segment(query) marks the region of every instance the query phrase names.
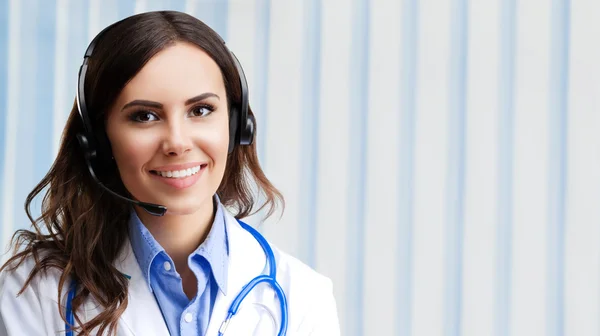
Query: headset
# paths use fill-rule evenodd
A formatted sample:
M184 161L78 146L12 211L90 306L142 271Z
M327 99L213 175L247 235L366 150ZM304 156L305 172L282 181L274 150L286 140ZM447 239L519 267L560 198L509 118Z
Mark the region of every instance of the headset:
M85 160L92 178L105 190L116 197L139 206L151 214L157 216L163 216L167 210L165 206L156 204L141 202L118 194L110 189L101 182L94 171L94 166L110 160L108 153L110 152L108 141L94 132L90 110L86 104L85 83L88 66L88 62L91 57L100 37L112 28L128 18L127 18L110 25L97 34L87 47L80 67L78 76L76 101L79 114L83 124L83 133L77 134L77 138L84 155ZM236 145L251 145L254 139L256 122L253 115L249 115L249 102L248 87L245 75L240 63L236 56L225 46L235 66L238 73L241 91L241 103L237 105L231 102L229 114L230 118L229 128L230 138L228 152L232 152ZM213 31L220 39L224 46L226 42L215 32Z

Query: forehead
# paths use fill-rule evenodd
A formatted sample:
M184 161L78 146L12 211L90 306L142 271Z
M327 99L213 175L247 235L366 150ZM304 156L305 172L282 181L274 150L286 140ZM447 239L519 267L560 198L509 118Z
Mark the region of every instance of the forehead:
M194 45L186 43L177 43L164 49L151 58L135 77L129 82L121 92L119 101L134 99L147 99L160 101L166 103L184 100L205 92L211 92L216 93L220 96L224 96L225 90L222 74L217 64L205 51Z

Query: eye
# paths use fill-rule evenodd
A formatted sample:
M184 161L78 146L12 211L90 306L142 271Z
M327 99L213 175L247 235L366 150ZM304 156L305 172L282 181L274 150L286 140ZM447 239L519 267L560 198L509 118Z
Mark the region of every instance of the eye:
M190 112L190 115L196 117L204 117L208 115L214 111L216 109L212 106L208 105L202 105L194 107Z
M158 120L158 118L153 112L145 111L138 111L130 115L131 120L136 122L145 123Z

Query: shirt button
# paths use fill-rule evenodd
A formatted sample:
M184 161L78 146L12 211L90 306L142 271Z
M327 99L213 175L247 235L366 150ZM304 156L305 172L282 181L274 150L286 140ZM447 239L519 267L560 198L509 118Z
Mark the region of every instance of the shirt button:
M170 271L172 268L172 267L170 263L171 262L165 261L164 264L164 268L166 271Z
M188 323L192 321L193 317L191 313L187 313L184 318L187 323L188 321Z

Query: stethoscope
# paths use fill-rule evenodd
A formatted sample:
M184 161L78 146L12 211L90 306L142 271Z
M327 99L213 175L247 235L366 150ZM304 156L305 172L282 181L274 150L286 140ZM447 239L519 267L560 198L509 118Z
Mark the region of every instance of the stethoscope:
M276 293L279 300L281 312L281 322L278 336L282 336L286 335L288 323L288 313L286 295L276 279L276 264L274 255L270 246L264 237L256 230L250 226L238 220L239 224L255 238L261 246L266 256L269 267L269 275L262 274L256 277L246 284L234 299L229 308L228 313L225 319L222 323L219 329L218 336L223 336L232 318L237 312L242 302L251 291L259 284L265 282L271 285ZM73 331L70 327L74 325L74 315L72 309L71 304L76 292L76 282L72 281L66 304L66 336L74 336Z

